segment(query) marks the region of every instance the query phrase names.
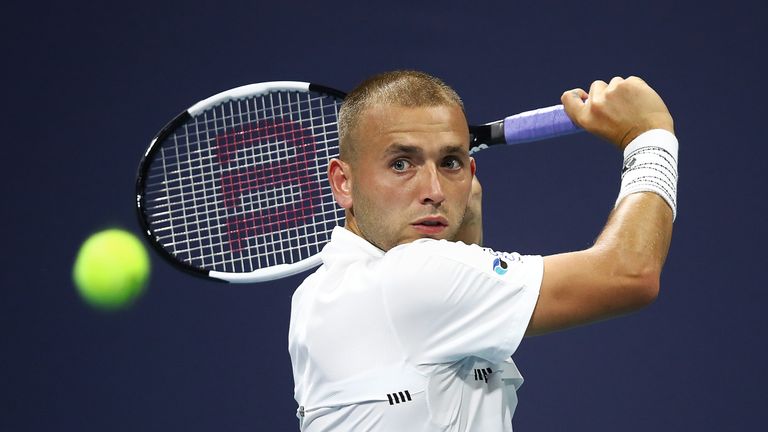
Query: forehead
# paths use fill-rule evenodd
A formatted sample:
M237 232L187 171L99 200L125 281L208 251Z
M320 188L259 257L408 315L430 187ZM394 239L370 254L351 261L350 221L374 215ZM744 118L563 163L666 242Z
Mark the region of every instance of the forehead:
M464 113L458 105L446 105L415 107L408 107L391 104L381 104L367 108L360 116L357 129L357 140L365 150L372 150L371 145L385 145L395 142L403 144L418 144L423 141L426 143L455 145L468 144L468 129Z

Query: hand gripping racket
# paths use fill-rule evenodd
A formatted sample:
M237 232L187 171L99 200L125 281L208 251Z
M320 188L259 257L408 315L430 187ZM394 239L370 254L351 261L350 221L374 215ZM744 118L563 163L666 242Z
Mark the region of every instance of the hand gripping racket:
M320 265L319 252L328 241L334 227L342 224L345 211L336 204L326 177L329 160L338 156L337 115L345 93L330 88L302 82L279 81L253 84L231 89L198 102L171 120L151 142L140 163L136 185L136 199L139 221L146 237L161 256L177 267L192 274L226 282L259 282L286 277ZM499 144L514 144L545 139L579 131L559 105L523 113L484 125L470 127L471 153Z

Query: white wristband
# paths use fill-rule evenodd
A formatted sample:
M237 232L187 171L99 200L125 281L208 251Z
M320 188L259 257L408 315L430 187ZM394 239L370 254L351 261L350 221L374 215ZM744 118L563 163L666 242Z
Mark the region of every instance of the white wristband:
M616 201L616 206L627 195L639 192L652 192L662 197L673 211L673 218L676 217L677 184L678 176L677 162L678 158L678 142L674 134L662 129L655 129L645 132L634 139L624 150L624 161L622 172L621 190Z

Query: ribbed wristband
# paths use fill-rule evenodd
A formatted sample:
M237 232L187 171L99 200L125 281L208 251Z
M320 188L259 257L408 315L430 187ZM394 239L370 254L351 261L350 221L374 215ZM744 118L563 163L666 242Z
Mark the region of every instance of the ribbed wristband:
M624 150L624 160L620 193L616 201L616 206L627 195L639 192L652 192L657 194L665 200L673 211L673 218L676 217L676 209L678 170L677 166L678 154L678 142L674 134L662 129L655 129L644 132L634 139Z

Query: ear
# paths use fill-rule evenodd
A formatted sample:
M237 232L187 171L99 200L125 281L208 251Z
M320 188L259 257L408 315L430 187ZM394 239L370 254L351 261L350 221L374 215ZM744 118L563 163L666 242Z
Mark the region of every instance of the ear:
M349 210L352 206L352 194L351 171L351 167L345 162L335 158L330 160L328 168L328 176L335 200L342 208Z
M470 157L470 166L472 177L474 177L476 173L476 163L474 158L472 157Z

